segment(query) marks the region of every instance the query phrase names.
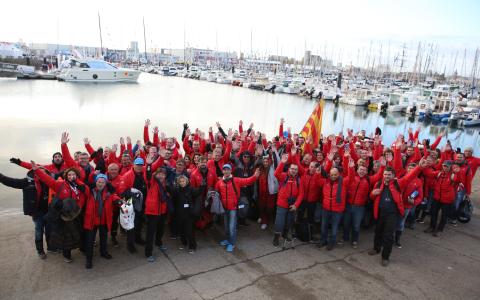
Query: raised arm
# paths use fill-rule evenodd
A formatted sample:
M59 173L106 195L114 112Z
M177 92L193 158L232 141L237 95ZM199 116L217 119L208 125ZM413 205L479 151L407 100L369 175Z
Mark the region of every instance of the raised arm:
M150 143L149 134L149 127L150 123L151 123L149 119L148 118L145 122L144 128L143 130L144 142L146 145L149 141Z
M20 179L19 179L8 177L0 173L0 183L4 184L6 186L17 189L22 189L28 185L28 181L26 178Z
M71 155L68 147L67 144L69 141L69 134L65 132L63 134L62 132L61 145L61 150L64 162L67 167L77 167L77 162L73 159Z

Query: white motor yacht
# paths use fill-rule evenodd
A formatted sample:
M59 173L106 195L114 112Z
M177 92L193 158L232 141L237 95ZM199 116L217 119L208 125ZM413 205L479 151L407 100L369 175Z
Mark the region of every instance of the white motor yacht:
M141 72L141 71L123 68L119 68L105 61L99 60L85 60L69 59L62 64L62 68L60 72L57 76L57 79L61 81L76 82L136 82Z

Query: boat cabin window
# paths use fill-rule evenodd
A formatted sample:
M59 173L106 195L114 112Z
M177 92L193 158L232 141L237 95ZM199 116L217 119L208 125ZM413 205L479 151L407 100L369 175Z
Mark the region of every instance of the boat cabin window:
M86 67L82 66L80 67L84 68L101 69L113 69L111 70L117 69L116 67L106 62L102 61L90 61L87 63L85 63Z

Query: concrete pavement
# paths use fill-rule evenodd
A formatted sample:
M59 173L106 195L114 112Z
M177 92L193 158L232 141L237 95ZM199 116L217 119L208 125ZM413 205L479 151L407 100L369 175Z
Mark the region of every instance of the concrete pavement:
M97 247L93 270L84 269L85 258L77 250L73 251L74 262L70 264L64 263L61 254L49 254L47 260L41 261L35 253L33 239L33 224L31 219L12 210L0 213L0 299L244 299L477 299L480 294L480 218L478 209L470 223L453 227L449 225L439 238L423 233L426 224L417 224L415 230L407 229L402 238L402 249L394 248L389 267L380 266L380 256L369 256L366 252L372 247L373 230L361 231L359 249L353 249L348 245L339 246L332 251L317 248L310 244L297 244L297 248L284 251L271 245L272 235L271 230L261 231L256 223L240 228L238 246L232 255L217 244L222 237L222 229L216 226L205 233L197 232L198 250L194 255L177 249L178 242L165 238L168 249L164 255L155 248L156 263L148 263L143 256L143 246L136 255L127 254L125 243L125 238L121 236L119 248L108 247L114 259L107 261L99 257ZM478 175L474 185L475 203L478 207L480 196L480 181Z

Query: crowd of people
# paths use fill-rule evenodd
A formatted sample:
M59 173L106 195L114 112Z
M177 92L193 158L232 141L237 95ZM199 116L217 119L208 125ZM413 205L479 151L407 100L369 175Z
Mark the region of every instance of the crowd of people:
M143 140L133 144L130 138L120 138L120 144L95 149L88 138L84 139L86 151L70 152L68 133L62 133L61 151L53 154L51 163L43 164L12 157L11 162L29 170L25 178L16 179L0 174L0 183L23 190L23 213L31 216L35 225L35 246L40 258L45 260L44 237L48 253L62 252L66 262L72 262L72 250L79 248L86 257L86 268L92 268L94 247L98 231L101 258L111 259L107 244L109 236L112 247L118 247L119 232L125 233L128 252L135 253L139 245L144 246L144 255L149 262L155 262L154 246L165 252L164 233L167 226L171 239L179 239L179 249L194 253L197 248L195 232L223 222L226 237L218 243L231 253L237 245L237 226L248 225L249 220L257 221L262 231L273 225L273 246L288 245L294 238L328 249L346 243L357 249L362 226L375 225L375 233L371 255L381 254L381 265L388 266L393 246L401 248L401 235L405 228L414 228L414 222L422 223L430 215L430 226L424 231L436 236L442 233L447 223L457 227L457 219L468 217L463 213L472 191L472 181L480 164L480 158L474 157L472 147L454 149L449 140L440 150L441 133L434 142L419 139L420 129L408 131L408 136L399 135L392 145L384 145L380 128L368 136L365 131L324 135L317 141L285 130L282 118L278 135L269 140L264 133L254 130L253 123L245 130L241 120L237 130L224 130L218 122L206 132L184 125L181 139L166 136L154 126L152 141L150 137L150 120L146 120L143 130ZM319 240L314 237L317 232L321 234ZM336 237L340 228L343 236Z

